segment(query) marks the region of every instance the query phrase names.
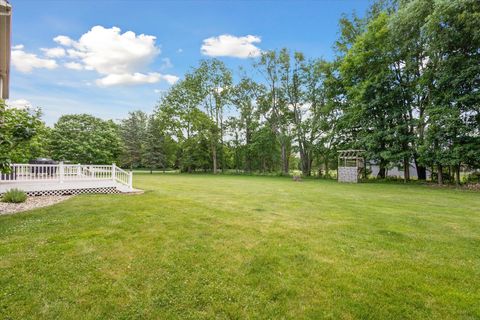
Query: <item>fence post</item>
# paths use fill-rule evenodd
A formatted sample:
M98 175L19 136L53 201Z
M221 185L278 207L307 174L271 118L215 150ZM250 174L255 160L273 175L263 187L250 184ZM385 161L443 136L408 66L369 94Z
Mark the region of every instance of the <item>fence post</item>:
M77 164L77 176L81 176L81 164L79 164L81 163Z
M115 181L116 179L116 164L114 163L112 163L112 174L111 172L112 180Z
M130 190L134 189L133 188L132 179L133 181L133 172L131 171L129 171L128 180L128 185Z
M59 171L60 179L60 183L63 183L64 181L64 165L62 160L59 164Z

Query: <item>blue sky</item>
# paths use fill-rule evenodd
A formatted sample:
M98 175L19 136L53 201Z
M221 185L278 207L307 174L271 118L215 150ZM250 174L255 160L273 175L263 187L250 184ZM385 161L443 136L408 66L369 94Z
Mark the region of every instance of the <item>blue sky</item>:
M120 119L126 116L128 111L140 109L149 112L153 109L161 93L203 58L214 56L222 60L237 73L239 66L249 66L253 57L262 51L285 47L303 52L310 57L323 57L329 60L333 55L332 46L338 34L338 21L342 13L364 13L371 1L366 0L282 1L112 1L105 0L89 1L47 1L11 0L13 13L11 92L10 101L12 105L21 105L27 101L35 107L42 107L46 123L52 125L61 114L88 113L107 119Z

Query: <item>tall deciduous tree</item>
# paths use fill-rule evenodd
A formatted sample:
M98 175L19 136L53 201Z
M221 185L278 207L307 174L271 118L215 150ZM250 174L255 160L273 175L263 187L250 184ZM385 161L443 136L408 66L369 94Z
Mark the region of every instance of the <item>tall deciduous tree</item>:
M389 148L393 145L394 136L391 130L393 126L393 116L392 111L395 107L395 97L392 93L392 73L390 67L390 58L385 46L389 36L388 23L388 15L383 13L369 23L365 32L358 36L354 44L343 60L340 68L345 84L349 104L345 111L344 120L347 126L357 129L355 145L367 150L368 157L378 162L380 166L379 176L384 179L386 168L390 160Z
M117 161L121 151L121 144L118 126L111 120L106 121L86 114L79 114L75 115L65 115L59 118L52 131L50 137L50 145L52 156L55 160L69 161L77 163L94 164L102 164L111 163Z
M229 100L229 96L232 85L232 76L230 70L226 67L224 63L216 59L210 60L202 60L199 67L195 71L194 76L200 79L201 90L203 97L202 106L210 118L215 124L211 129L211 135L210 139L213 168L213 173L216 174L218 167L218 155L220 152L221 165L223 170L225 166L224 148L224 111Z
M281 153L281 172L288 175L289 169L289 161L291 149L291 145L292 137L290 132L288 103L286 100L285 93L282 89L281 79L282 75L281 66L281 62L279 53L275 51L263 52L255 67L263 77L265 87L264 94L258 99L259 109L262 115L267 122L272 132L277 138L280 145Z
M454 168L456 182L460 184L460 165L465 164L479 165L480 161L479 151L480 147L480 56L480 2L473 0L456 0L450 1L436 0L425 25L428 41L427 51L429 60L428 78L431 89L431 102L426 110L427 118L427 136L423 148L425 157L436 164L439 170L438 177L441 184L443 168L449 166Z
M244 150L244 169L250 172L253 170L253 162L254 152L252 146L252 139L253 135L260 125L259 120L259 114L256 102L261 93L261 86L256 83L252 80L245 77L240 80L240 82L232 89L231 96L231 102L236 108L238 113L237 117L237 121L234 122L235 126L235 130L234 134L236 138L240 140L238 131L240 131L243 136L245 145Z
M18 151L34 138L34 137L42 126L40 119L40 112L29 112L29 110L22 110L7 108L3 100L0 98L0 172L4 172L9 170L12 158L18 160L19 156Z
M35 133L31 139L25 141L19 142L11 152L10 155L12 162L17 163L25 163L29 162L29 160L37 158L46 158L50 157L50 152L48 143L50 135L51 129L44 122L40 120L40 116L38 113L38 121L35 121L34 128Z
M326 177L330 176L329 171L331 163L336 163L336 151L339 144L345 141L337 128L344 102L344 98L342 95L342 89L341 82L338 78L337 65L334 63L329 63L320 59L311 61L305 65L304 77L306 84L306 93L307 99L311 104L310 110L311 116L309 120L309 141L313 148L311 160L317 158L319 176L321 176L322 165L325 172Z
M175 84L162 98L157 108L155 115L163 129L169 136L174 138L178 145L176 150L177 156L176 164L184 171L191 172L199 168L206 169L211 160L212 133L217 132L214 124L201 109L205 98L205 92L202 87L203 83L202 77L194 71L194 72L186 74L184 79Z
M425 164L420 161L419 146L423 144L426 124L425 119L425 110L428 104L431 95L430 88L425 80L425 72L428 65L428 58L426 49L427 43L426 33L423 27L424 23L431 11L431 0L400 1L399 10L392 15L389 22L390 32L390 39L392 51L392 70L395 74L396 88L395 86L396 94L399 98L398 101L404 105L404 116L407 120L408 124L408 132L410 147L410 152L415 164L418 178L422 180L426 180L426 169ZM406 170L405 175L409 173Z

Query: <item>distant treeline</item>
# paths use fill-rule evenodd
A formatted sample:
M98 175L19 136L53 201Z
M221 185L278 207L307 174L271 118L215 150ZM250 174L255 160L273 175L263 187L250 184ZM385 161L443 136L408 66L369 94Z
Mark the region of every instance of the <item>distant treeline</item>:
M222 61L215 59L203 60L165 93L151 115L136 110L118 124L84 115L62 116L51 131L40 123L37 136L23 147L30 151L17 151L11 156L18 160L25 160L30 156L47 154L53 158L85 163L103 163L116 162L125 167L174 168L187 172L202 170L215 172L226 169L236 169L246 172L276 172L287 174L292 169L300 169L304 175L328 175L329 170L336 167L337 149L364 149L366 158L380 166L379 178L384 178L388 166L401 166L405 168L405 180L409 179L408 165L414 161L419 179L426 179L426 168L435 170L440 184L447 168L459 183L461 166L480 168L480 0L412 0L407 1L381 1L372 5L365 17L345 16L339 21L340 28L339 37L335 44L335 59L328 61L285 49L264 52L253 63L234 75Z

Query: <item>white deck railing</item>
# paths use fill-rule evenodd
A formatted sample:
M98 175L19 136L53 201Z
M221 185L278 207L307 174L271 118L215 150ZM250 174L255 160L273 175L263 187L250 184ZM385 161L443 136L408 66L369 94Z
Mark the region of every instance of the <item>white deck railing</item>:
M132 190L132 172L126 171L118 167L114 164L110 165L97 165L65 164L61 162L58 164L12 164L9 173L0 174L0 182L9 182L13 183L18 182L50 182L57 181L61 183L66 181L105 180L111 180L127 186Z

